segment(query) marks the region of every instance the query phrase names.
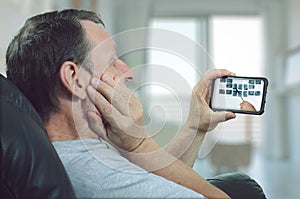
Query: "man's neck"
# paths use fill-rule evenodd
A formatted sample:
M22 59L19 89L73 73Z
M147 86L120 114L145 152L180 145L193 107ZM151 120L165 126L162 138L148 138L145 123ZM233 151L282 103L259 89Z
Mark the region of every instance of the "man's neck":
M75 122L73 116L71 115L66 114L62 113L53 113L48 121L45 125L49 139L51 142L60 141L75 140L83 138L93 138L97 139L98 138L96 134L91 131L88 127L88 126L87 122L81 121ZM85 124L82 123L87 123Z

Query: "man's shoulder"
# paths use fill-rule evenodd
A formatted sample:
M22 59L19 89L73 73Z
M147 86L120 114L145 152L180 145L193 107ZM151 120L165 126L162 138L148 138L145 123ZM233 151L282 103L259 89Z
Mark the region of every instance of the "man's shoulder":
M116 151L113 149L106 143L100 140L94 139L82 139L80 140L66 141L58 142L54 142L53 144L59 156L67 170L69 169L76 170L83 168L87 169L88 168L92 170L96 169L107 170L111 170L132 171L136 172L137 171L142 172L146 172L136 165L132 163L122 156Z

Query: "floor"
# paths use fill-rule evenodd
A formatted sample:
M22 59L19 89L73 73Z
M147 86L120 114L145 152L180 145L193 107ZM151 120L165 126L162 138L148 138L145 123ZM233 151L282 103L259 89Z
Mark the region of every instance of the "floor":
M248 167L242 168L237 169L247 174L253 178L262 186L265 193L268 199L295 199L300 197L300 188L299 184L300 178L300 172L299 170L300 166L300 162L294 162L290 160L273 160L263 157L259 150L255 150L252 154L251 163ZM197 159L194 168L202 176L206 178L216 175L216 169L211 165L209 156L202 159ZM227 172L232 170L225 168L220 172Z

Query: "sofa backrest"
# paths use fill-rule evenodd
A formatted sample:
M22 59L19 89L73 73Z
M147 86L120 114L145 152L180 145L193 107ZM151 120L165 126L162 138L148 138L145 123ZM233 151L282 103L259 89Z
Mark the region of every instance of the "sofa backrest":
M54 148L48 139L44 126L39 116L33 107L23 94L8 80L0 74L0 198L75 198L74 192L68 176Z

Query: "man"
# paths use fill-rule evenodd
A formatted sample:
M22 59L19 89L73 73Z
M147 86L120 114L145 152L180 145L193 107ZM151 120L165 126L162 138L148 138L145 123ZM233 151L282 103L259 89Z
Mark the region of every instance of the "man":
M99 26L104 24L94 12L75 10L65 10L60 12L55 11L36 16L27 20L24 26L10 44L7 51L7 78L14 82L31 102L40 115L47 130L48 136L53 143L69 175L78 198L101 197L153 197L157 198L168 197L187 197L192 198L204 196L208 198L230 198L223 191L212 185L196 173L184 161L192 166L198 150L205 133L215 127L219 122L229 120L236 116L232 113L214 113L208 106L209 86L214 78L233 74L225 70L217 71L209 71L194 89L189 117L181 132L168 151L163 150L148 136L143 127L143 114L141 105L125 86L124 82L132 80L133 76L128 66L115 56L115 45L103 28ZM190 137L194 138L191 145L183 154L178 152L178 143ZM111 142L120 152L113 151L109 145L99 136ZM158 160L167 160L162 168ZM171 154L179 156L183 161L179 160ZM154 156L148 155L155 152ZM128 159L136 164L131 163Z

